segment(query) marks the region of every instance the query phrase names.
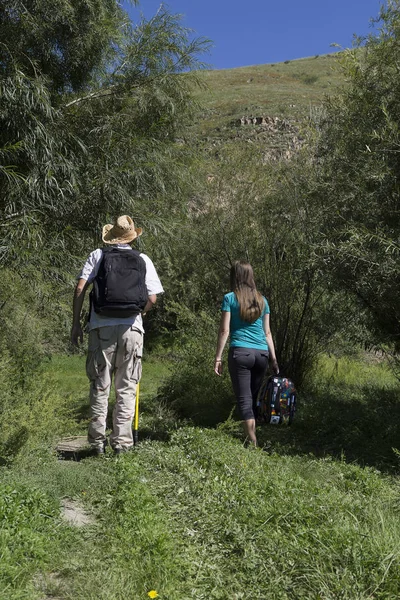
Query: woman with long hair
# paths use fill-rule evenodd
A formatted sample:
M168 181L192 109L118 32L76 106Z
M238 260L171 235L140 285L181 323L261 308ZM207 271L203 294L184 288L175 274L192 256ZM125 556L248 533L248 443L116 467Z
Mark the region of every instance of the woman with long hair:
M243 421L245 432L249 440L256 446L257 442L256 433L256 404L259 390L270 359L274 373L279 373L270 326L270 309L267 301L256 288L252 266L246 261L236 261L231 268L230 276L231 292L225 295L221 307L221 316L215 361L214 370L217 375L222 375L222 354L229 335L230 345L228 357L228 366L240 416Z

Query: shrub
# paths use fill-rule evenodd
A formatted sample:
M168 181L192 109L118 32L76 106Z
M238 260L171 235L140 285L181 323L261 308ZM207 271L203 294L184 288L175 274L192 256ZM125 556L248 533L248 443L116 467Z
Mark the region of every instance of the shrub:
M69 424L63 399L51 385L48 379L40 369L23 383L18 382L18 365L14 362L9 354L3 351L0 361L0 429L2 433L0 444L0 464L8 464L22 451L28 452L40 445L48 445L54 442L55 438L67 429Z
M28 268L23 272L16 274L6 269L2 269L2 286L0 292L0 313L2 321L0 336L0 427L2 434L0 444L0 464L8 463L24 448L32 448L33 443L46 443L61 431L62 421L59 417L64 401L49 384L43 373L44 362L50 351L62 346L60 330L56 321L63 311L54 309L51 293L47 290L39 273L29 272Z
M301 78L301 79L305 84L310 85L314 84L318 80L318 76L316 75L306 75Z
M228 418L234 408L234 398L226 364L224 373L221 378L214 374L213 369L218 328L217 318L204 313L196 315L188 311L183 311L179 316L179 330L186 332L178 342L179 346L175 364L170 377L159 391L159 398L167 403L181 418L190 420L194 423L205 426L211 426L224 421Z

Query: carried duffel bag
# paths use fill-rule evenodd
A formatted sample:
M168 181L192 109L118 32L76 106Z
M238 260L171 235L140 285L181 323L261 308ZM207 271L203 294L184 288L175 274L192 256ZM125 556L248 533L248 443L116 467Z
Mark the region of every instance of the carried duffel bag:
M279 424L286 424L290 425L293 421L296 410L296 390L294 384L290 379L278 376L271 376L261 388L257 405L257 420L262 423Z

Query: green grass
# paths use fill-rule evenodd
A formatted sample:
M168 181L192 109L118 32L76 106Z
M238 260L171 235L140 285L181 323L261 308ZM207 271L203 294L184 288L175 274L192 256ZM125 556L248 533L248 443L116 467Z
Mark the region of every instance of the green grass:
M282 63L244 67L235 69L204 71L202 78L207 87L197 92L196 97L204 108L202 115L197 124L203 133L210 133L214 127L229 124L230 120L239 118L243 115L252 116L265 115L287 117L303 120L309 113L310 107L320 105L324 96L333 93L344 82L337 65L337 58L333 54L323 56L293 60L286 64Z
M17 560L19 569L18 588L7 598L43 598L44 593L62 598L114 600L147 598L147 592L155 588L162 600L250 598L259 599L333 599L396 598L400 592L399 568L400 526L398 518L398 485L375 471L333 461L266 453L247 449L239 442L219 431L185 427L174 434L169 442L146 441L135 452L118 459L89 460L69 464L49 460L41 464L31 463L29 471L9 472L6 477L9 488L19 488L21 478L36 502L34 514L40 513L43 497L52 508L57 497L69 496L80 499L96 517L97 523L80 531L62 524L54 508L41 520L29 519L30 535L35 544L25 552L25 563L20 561L20 549L8 551L8 566ZM43 527L52 528L52 536L43 537Z
M89 417L89 385L86 373L86 357L82 354L75 354L67 356L59 355L53 356L47 367L46 372L50 382L64 398L64 404L72 418L69 423L68 435L81 435L86 433ZM165 436L165 422L172 427L174 417L161 402L155 403L154 398L158 388L171 371L168 362L145 357L143 361L143 370L140 388L140 423L142 436L155 435ZM113 386L110 395L108 423L111 427L112 411L115 399Z
M148 359L144 365L141 443L134 452L115 458L110 452L102 459L90 458L77 462L59 460L47 447L21 454L11 467L1 469L0 549L3 559L0 570L0 600L128 600L146 600L149 590L157 590L160 600L252 599L259 600L336 600L397 599L400 595L400 554L399 487L397 475L383 475L378 469L345 462L348 455L335 459L327 454L334 439L339 450L346 428L332 437L330 419L324 420L326 393L331 394L331 418L337 418L343 391L351 407L362 391L364 412L358 412L358 427L361 432L369 419L373 404L365 391L373 385L380 394L397 394L399 386L384 364L323 358L301 406L296 424L291 428L262 428L258 434L268 440L269 452L245 447L237 432L238 423L230 421L216 429L194 428L181 423L155 398L158 387L169 374L168 363ZM77 431L83 431L87 423L76 407L85 398L87 386L83 356L56 357L47 368L60 393L75 409ZM79 529L68 525L60 518L60 501L66 497L79 501L95 518L94 524ZM316 435L314 413L320 402L321 430ZM309 455L306 431L318 447ZM366 449L360 444L361 463ZM396 457L390 449L392 464ZM355 422L349 427L354 434Z
M293 427L271 428L261 428L259 437L260 442L272 448L279 448L289 454L304 455L311 453L319 457L331 456L393 473L398 473L399 461L396 452L399 448L400 430L400 387L399 382L385 362L366 357L362 359L348 358L337 359L326 357L321 358L315 369L313 377L299 395L298 411Z

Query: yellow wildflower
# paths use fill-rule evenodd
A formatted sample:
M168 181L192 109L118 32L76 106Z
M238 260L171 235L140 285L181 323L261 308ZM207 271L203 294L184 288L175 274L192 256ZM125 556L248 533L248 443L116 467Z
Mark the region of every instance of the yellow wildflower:
M154 599L159 597L159 595L156 590L152 590L148 592L148 594L149 598Z

